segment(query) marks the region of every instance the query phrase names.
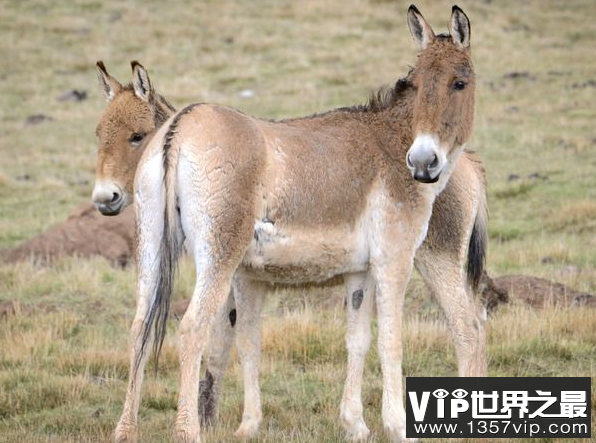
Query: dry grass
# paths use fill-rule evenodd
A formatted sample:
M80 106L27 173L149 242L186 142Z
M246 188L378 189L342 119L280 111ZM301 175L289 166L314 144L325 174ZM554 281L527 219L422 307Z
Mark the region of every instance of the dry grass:
M365 101L370 90L395 81L415 59L415 49L405 25L405 4L390 1L330 0L236 2L231 0L165 2L32 0L27 2L7 1L0 4L0 157L0 247L12 246L63 219L79 202L89 198L93 181L95 152L94 128L103 105L96 85L94 62L104 58L111 73L126 82L130 76L128 61L137 58L149 69L154 85L178 106L197 100L220 102L262 117L295 116ZM491 214L489 269L493 274L525 273L560 281L585 291L596 292L596 167L595 100L593 49L596 43L596 6L592 0L467 2L460 4L472 19L472 40L478 84L475 132L471 145L479 151L488 171ZM66 259L48 269L31 263L0 267L0 298L19 301L23 313L0 323L0 440L4 442L108 442L123 400L127 370L126 339L134 308L134 276L131 270L115 270L102 260ZM268 303L264 328L263 397L266 419L258 440L266 442L339 442L344 438L337 419L345 357L342 308L320 302L338 289L329 288L310 292L277 293ZM589 310L549 310L537 312L513 305L490 320L490 375L537 376L596 376L596 314ZM407 304L413 313L406 323L405 375L455 375L456 364L442 317L415 280ZM148 378L141 413L144 441L169 442L177 389L176 335L169 334L158 378ZM241 416L241 378L236 359L225 382L220 424L206 433L206 441L228 441ZM365 413L377 441L386 442L380 421L381 381L377 355L374 348L366 364ZM450 4L426 1L418 5L437 31L446 29ZM190 263L183 263L175 298L188 295L193 283ZM87 90L89 99L79 103L57 101L59 94L73 88ZM25 125L26 117L42 113L52 118L36 125ZM240 96L244 89L255 91L252 99Z

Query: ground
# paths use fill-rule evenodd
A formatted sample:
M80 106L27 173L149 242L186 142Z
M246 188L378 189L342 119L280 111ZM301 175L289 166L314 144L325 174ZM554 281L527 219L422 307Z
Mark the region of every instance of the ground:
M96 84L94 61L102 58L113 75L128 82L130 59L137 59L148 68L155 87L179 107L196 100L222 103L265 118L297 116L365 101L370 90L396 81L414 63L416 49L407 29L404 2L351 0L235 2L231 0L170 2L32 0L0 3L0 157L0 248L12 247L65 219L78 205L91 197L96 145L94 129L104 105ZM596 84L593 55L596 42L596 4L590 0L504 1L461 2L471 20L473 54L477 76L477 102L474 135L469 145L478 151L487 168L491 217L488 268L492 275L527 274L562 282L582 292L596 293L596 135L594 131ZM127 331L134 311L134 271L113 267L104 259L62 259L49 268L31 263L0 266L0 300L15 300L27 307L0 321L0 434L5 442L108 442L122 405L128 364L126 358ZM332 289L278 292L268 302L265 318L262 381L265 420L258 440L266 442L340 442L344 436L337 419L345 363L343 312L341 306L320 308ZM549 308L538 311L514 304L496 312L489 322L489 373L495 376L596 376L596 310ZM404 375L456 375L455 357L441 315L415 279L407 302L419 308L407 318ZM148 376L141 411L143 441L170 442L177 388L176 320L172 321L158 376ZM206 433L206 442L229 441L242 413L240 374L235 357L225 385L220 423ZM377 441L386 442L380 421L380 369L374 348L365 368L365 415ZM451 3L426 1L416 4L437 32L446 31ZM193 283L191 265L185 262L180 269L175 299L188 296ZM592 405L596 404L596 388L592 389Z

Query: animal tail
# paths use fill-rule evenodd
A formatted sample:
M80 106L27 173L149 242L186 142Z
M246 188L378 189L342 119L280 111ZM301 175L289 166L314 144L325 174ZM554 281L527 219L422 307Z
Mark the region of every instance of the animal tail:
M468 281L475 294L477 291L484 271L488 244L488 211L486 191L486 185L484 168L478 159L473 155L475 161L476 171L482 188L479 197L478 208L468 247L467 277Z
M143 324L141 352L138 353L137 368L153 332L153 352L156 372L159 358L166 332L174 279L177 263L182 244L180 240L182 231L177 203L176 188L176 170L179 158L180 146L175 139L176 132L182 116L191 111L194 104L183 109L172 119L168 129L164 136L162 144L163 158L163 186L165 199L163 219L163 229L158 257L159 263L159 276L154 288L153 301Z

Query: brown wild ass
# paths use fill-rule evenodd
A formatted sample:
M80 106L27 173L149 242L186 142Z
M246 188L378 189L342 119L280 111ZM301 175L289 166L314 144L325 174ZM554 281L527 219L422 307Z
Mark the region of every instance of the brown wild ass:
M108 74L103 64L98 62L98 72L101 86L110 101L101 119L101 124L104 129L100 135L100 146L113 149L101 148L98 169L104 171L97 183L95 197L100 210L112 215L118 214L125 204L114 210L104 207L97 196L103 189L112 187L120 192L128 186L132 187L136 163L127 163L130 150L143 150L152 134L175 112L165 98L154 91L146 70L137 62L132 62L133 72L133 85L123 86ZM464 268L464 260L468 258L468 278L473 288L476 284L475 280L482 270L484 246L486 232L482 229L485 217L483 175L482 167L471 153L465 151L445 189L436 199L427 237L416 254L415 264L418 269L431 266L435 256L449 256L443 264L443 275L455 275ZM215 321L210 340L205 381L201 382L200 410L202 423L209 423L217 413L221 382L227 367L229 352L234 338L235 312L234 297L230 296L226 305ZM347 404L348 395L351 391L347 389L342 406L342 421L348 430L356 429L362 432L348 432L351 437L369 435L362 417L362 408L359 388L351 405ZM364 333L369 334L368 319L371 314L372 303L363 303L364 293L357 291L347 293L349 303L350 327L366 328ZM439 277L436 273L428 272L422 274L431 290L439 295L449 289L430 279ZM139 122L153 121L153 126L137 147L127 140L144 131ZM475 217L481 217L472 239L468 238L469 228L474 222ZM463 187L461 178L468 174L476 174L477 178L466 182L467 190ZM122 132L127 136L117 136L117 141L113 142L105 135L114 136ZM252 309L250 313L255 315L254 322L259 321L259 310ZM360 383L362 378L350 375L349 381ZM352 363L347 369L358 372L358 366ZM352 343L349 349L355 352L360 350ZM360 322L356 323L354 314L359 314ZM351 427L350 423L359 423L361 426ZM356 359L350 356L350 362L357 363ZM109 92L113 93L114 100L109 99ZM459 284L465 285L465 281L460 278ZM124 162L126 167L115 167ZM453 266L453 272L449 271L448 266ZM372 293L366 300L372 300ZM153 108L160 107L161 111Z
M474 81L469 48L469 21L459 8L453 7L450 36L436 35L413 6L408 12L409 29L423 48L415 68L386 95L372 100L368 105L341 109L308 118L271 122L251 118L229 108L196 104L171 117L144 149L134 184L139 236L138 255L138 309L132 329L131 372L124 411L116 431L116 441L132 441L136 431L140 386L151 340L158 351L164 331L173 267L183 235L197 264L197 285L180 330L181 384L176 431L182 441L200 441L197 408L198 368L208 332L234 281L236 288L238 343L245 379L245 413L238 435L253 436L261 417L257 379L259 349L258 325L254 320L269 282L296 283L325 280L343 274L350 297L347 342L349 353L348 378L342 401L342 420L352 438L364 438L368 432L362 418L360 391L363 361L370 342L369 319L373 296L377 304L379 320L379 350L384 377L383 421L394 442L405 439L405 415L401 398L401 309L403 294L416 256L416 265L445 310L455 341L460 375L484 375L486 371L483 323L465 283L462 267L468 252L468 271L474 278L483 258L486 220L482 171L469 153L458 160L472 128ZM112 131L107 110L98 128L101 146L94 200L102 212L117 212L132 200L132 192L131 165L116 148L126 145L129 159L139 158L144 142L157 126L157 101L144 70L136 64L134 92L117 84L103 69L102 78L115 110L136 95L139 107L144 100L144 118L135 115L130 126ZM429 225L433 202L442 189L433 217ZM426 236L427 225L430 229L423 247L416 251ZM147 119L147 108L154 114Z

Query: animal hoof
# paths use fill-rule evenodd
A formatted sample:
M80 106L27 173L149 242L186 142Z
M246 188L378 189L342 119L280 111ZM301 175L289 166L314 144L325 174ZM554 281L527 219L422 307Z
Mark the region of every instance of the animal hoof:
M114 435L114 439L115 443L137 443L137 430L136 426L132 425L118 424L115 431Z
M353 442L361 442L365 441L369 438L370 432L363 419L361 415L357 417L350 416L343 412L340 416L340 420L343 426L346 431L346 439Z
M387 433L388 433L390 437L390 441L394 442L395 443L415 443L419 442L419 439L415 438L406 438L405 433L405 429L401 429L397 432L392 432L387 428L386 427Z
M362 407L356 408L350 408L342 403L340 410L340 420L346 432L346 439L353 442L362 442L367 440L370 436L370 432L364 421L362 414Z
M405 425L389 424L385 424L385 429L390 438L390 441L394 443L399 443L414 442L418 439L410 439L406 438Z
M367 441L370 435L370 432L367 426L362 422L357 425L351 429L347 430L346 435L346 439L352 442L362 442Z
M248 420L243 420L241 424L237 430L234 434L238 439L245 440L253 438L257 435L258 430L260 423L261 419L246 419Z
M178 442L183 443L201 443L200 434L199 430L193 430L187 427L186 428L176 427L175 432Z

